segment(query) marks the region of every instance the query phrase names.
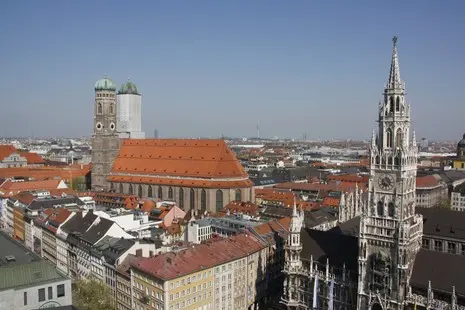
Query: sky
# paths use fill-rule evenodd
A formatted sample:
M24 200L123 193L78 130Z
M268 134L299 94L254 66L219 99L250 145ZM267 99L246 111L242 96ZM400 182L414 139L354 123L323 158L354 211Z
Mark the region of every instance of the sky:
M256 126L259 121L261 137L302 137L304 133L310 139L370 139L377 115L377 107L388 76L392 50L392 37L397 34L401 77L406 82L407 98L412 107L413 126L418 138L449 140L460 139L465 129L465 103L462 91L465 81L465 0L434 1L424 0L400 1L344 0L312 1L305 0L281 1L268 0L124 1L70 1L48 0L44 1L5 1L0 12L0 91L1 95L0 136L70 137L91 136L93 127L94 82L106 74L119 86L129 78L135 83L142 94L143 128L149 138L157 128L160 137L181 137L256 136Z

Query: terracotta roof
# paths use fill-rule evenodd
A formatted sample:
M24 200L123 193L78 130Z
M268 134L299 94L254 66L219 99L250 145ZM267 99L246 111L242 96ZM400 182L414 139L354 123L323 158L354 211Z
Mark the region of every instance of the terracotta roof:
M38 154L33 152L19 151L20 156L25 157L28 165L31 164L44 164L47 162Z
M344 174L342 175L329 175L327 178L328 181L336 181L349 182L368 183L369 179L369 176L360 176L356 174Z
M14 195L9 198L14 199L15 199L20 201L22 204L27 205L31 204L34 200L36 197L30 193L28 192L21 192L19 193Z
M296 196L293 192L289 191L279 191L275 189L269 188L263 189L255 189L255 197L263 200L270 203L275 203L283 206L288 208L292 208L294 204L294 196L296 199L296 206L305 210L309 210L319 206L319 203L307 201L300 200L298 196Z
M329 191L327 190L338 191L351 191L355 189L357 183L349 183L351 184L343 183L339 183L333 182L325 184L321 183L301 183L287 182L285 183L281 183L274 186L274 188L281 189L297 190L308 191L318 191L322 190Z
M0 191L15 192L21 191L42 190L46 190L57 189L57 188L62 180L55 180L54 179L50 180L26 181L22 182L13 182L9 181L4 183L0 188Z
M233 214L235 213L239 213L251 215L258 215L259 213L259 206L253 203L249 202L236 201L232 201L224 207L225 212L226 211L230 210L228 211Z
M4 160L5 158L9 156L15 152L16 152L16 148L11 145L0 145L0 161Z
M64 180L69 180L73 178L78 177L86 176L90 171L90 165L82 165L82 170L80 166L72 166L56 167L52 166L42 167L38 167L30 168L32 167L12 168L0 168L0 177L6 178L21 177L27 177L39 180L41 179L60 178Z
M290 217L285 217L278 220L273 220L254 227L252 228L260 235L266 235L276 231L280 231L284 229L284 230L288 232L291 219Z
M326 197L323 199L322 206L339 207L340 201L340 199L338 198L330 197Z
M144 200L141 209L144 212L149 212L153 210L156 206L156 203L152 200L146 199L148 200Z
M438 179L432 175L426 175L428 176L418 177L416 179L416 187L419 188L429 188L438 186Z
M46 212L50 215L48 217L42 226L43 228L48 230L55 234L60 225L64 223L72 214L72 212L65 208L60 208L56 209L47 209L53 211L51 212Z
M173 252L165 253L149 258L143 258L133 264L132 267L142 271L159 279L166 280L174 279L179 277L206 269L241 258L265 248L256 238L249 234L241 234L230 238L208 242L193 246L185 250L175 253Z
M109 178L109 181L139 183L146 183L181 186L210 187L248 187L253 186L247 174L234 154L223 140L154 139L125 139L122 143L119 153L113 165L112 174ZM165 178L170 177L193 178L188 180ZM243 180L231 181L227 178L238 178ZM147 177L140 177L140 175L147 175ZM198 180L205 177L207 180Z

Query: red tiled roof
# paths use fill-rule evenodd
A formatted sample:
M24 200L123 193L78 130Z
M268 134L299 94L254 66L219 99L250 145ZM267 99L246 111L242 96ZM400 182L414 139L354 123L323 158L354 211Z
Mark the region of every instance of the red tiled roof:
M340 199L338 198L330 197L326 197L323 199L322 206L339 207L340 201Z
M57 227L55 227L49 224L50 221L54 221L56 224L60 225L64 223L72 214L72 212L65 208L60 208L56 209L47 209L52 211L46 212L46 214L50 214L49 215L44 224L42 227L50 231L55 234L57 230Z
M20 156L25 157L28 165L33 164L44 164L47 162L38 154L33 152L19 151Z
M256 252L265 247L253 236L249 234L241 234L230 238L217 241L207 242L203 244L195 245L185 250L175 253L173 252L165 253L149 258L143 258L131 265L132 267L143 272L153 276L158 279L167 280L173 279L216 266L216 265L226 263L240 258Z
M364 183L368 183L369 179L369 176L360 176L356 174L346 174L342 175L329 175L327 178L328 181L334 181L351 182Z
M353 183L348 184L346 183L341 183L331 182L326 184L318 183L301 183L287 182L285 183L281 183L274 186L272 188L283 189L295 190L310 191L318 191L322 190L329 191L327 190L338 191L350 191L354 190L357 184Z
M278 220L275 220L264 223L260 225L255 226L253 229L260 235L266 235L271 233L277 231L283 230L283 227L287 232L289 229L289 227L291 219L290 217L285 217Z
M427 188L434 187L438 185L438 180L432 175L426 175L428 176L418 177L416 179L416 187L423 188Z
M229 210L230 213L241 213L251 215L255 215L259 214L259 206L253 203L250 202L234 201L229 202L224 208L225 212Z
M61 181L61 180L52 179L50 180L27 181L21 182L13 182L9 181L4 183L0 188L0 190L11 192L25 191L38 190L46 190L57 189Z
M5 158L9 156L15 152L16 152L16 148L11 145L0 145L0 161L4 160Z
M247 174L234 154L223 140L153 139L125 139L122 143L119 153L113 165L112 174L109 178L110 181L137 183L147 183L168 185L223 188L238 187L248 187L253 186ZM206 178L206 180L188 180L165 178L163 176L191 178ZM244 181L217 180L217 179L244 178ZM157 177L139 177L139 175L149 175ZM116 174L125 174L123 176Z
M55 167L51 166L43 167L38 167L30 168L32 167L10 168L0 168L0 177L5 178L21 177L25 177L32 178L37 180L55 178L59 178L65 180L69 180L76 177L82 177L87 175L90 171L90 165L83 165L81 170L81 166L73 166Z

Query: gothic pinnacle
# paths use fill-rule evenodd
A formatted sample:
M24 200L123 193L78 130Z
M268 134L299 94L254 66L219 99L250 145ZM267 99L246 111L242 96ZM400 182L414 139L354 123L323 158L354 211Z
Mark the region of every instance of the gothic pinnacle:
M397 36L394 36L393 40L392 38L393 44L393 48L391 64L389 78L387 83L386 88L391 90L396 89L403 88L403 84L400 77L400 73L398 57L397 52L397 40L398 40Z

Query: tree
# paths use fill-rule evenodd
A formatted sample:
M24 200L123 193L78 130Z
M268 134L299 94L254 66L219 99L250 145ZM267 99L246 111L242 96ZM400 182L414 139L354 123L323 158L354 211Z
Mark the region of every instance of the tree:
M451 207L451 202L449 198L445 197L445 198L440 199L437 204L437 207L441 208L445 208L450 209Z
M93 278L87 279L80 279L76 281L73 285L73 305L77 308L81 310L114 310L115 308L114 299L109 288L102 282L98 280Z

